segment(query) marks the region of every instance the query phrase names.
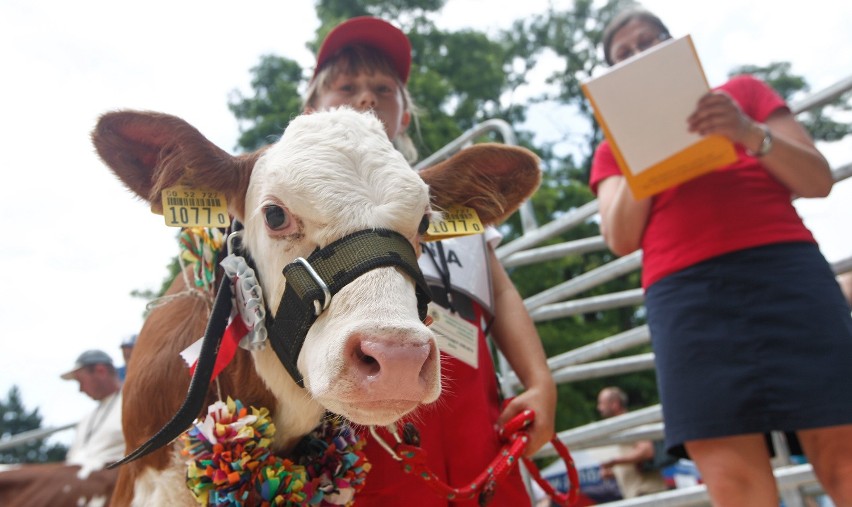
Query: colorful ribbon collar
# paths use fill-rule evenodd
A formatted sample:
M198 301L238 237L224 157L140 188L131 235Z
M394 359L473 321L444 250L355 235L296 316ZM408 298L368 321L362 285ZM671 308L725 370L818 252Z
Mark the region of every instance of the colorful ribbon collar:
M229 400L225 403L219 401L210 406L205 419L198 419L188 431L181 436L183 447L182 454L187 457L187 486L199 504L207 506L328 506L353 505L356 492L363 488L370 465L362 451L366 442L338 417L328 415L318 427L300 441L294 449L295 457L291 459L278 457L269 449L275 430L266 408L245 408L240 401Z

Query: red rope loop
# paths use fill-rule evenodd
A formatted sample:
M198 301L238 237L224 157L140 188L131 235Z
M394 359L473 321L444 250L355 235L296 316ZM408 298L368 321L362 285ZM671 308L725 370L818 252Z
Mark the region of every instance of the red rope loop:
M534 463L530 459L521 457L530 439L526 430L533 422L535 415L533 411L527 410L512 418L500 431L500 437L504 444L499 453L473 481L461 487L453 487L442 481L426 464L426 453L419 445L419 437L412 423L407 423L404 430L404 439L395 435L397 442L392 448L374 431L373 436L401 465L404 472L421 478L425 484L440 496L448 500L468 500L476 498L481 506L487 505L493 496L496 485L504 480L521 459L533 478L558 506L568 507L576 501L579 488L579 477L573 460L566 446L554 434L551 443L561 458L565 461L571 488L565 493L555 491L548 481L543 479Z

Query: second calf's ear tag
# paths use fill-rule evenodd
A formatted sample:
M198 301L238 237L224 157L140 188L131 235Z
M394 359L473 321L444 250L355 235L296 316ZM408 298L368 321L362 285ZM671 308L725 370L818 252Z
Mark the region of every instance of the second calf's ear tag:
M436 219L431 222L427 232L423 235L422 240L427 242L453 238L456 237L478 234L484 232L484 227L481 222L475 209L463 206L452 206L443 213L440 219Z

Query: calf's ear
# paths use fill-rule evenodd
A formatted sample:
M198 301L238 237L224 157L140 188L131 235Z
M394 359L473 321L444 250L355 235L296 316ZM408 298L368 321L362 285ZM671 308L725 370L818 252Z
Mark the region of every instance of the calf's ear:
M507 219L527 199L535 192L541 181L539 158L532 152L524 148L493 143L475 144L460 151L449 159L420 171L420 175L429 186L432 197L432 205L440 210L456 204L476 209L481 221L488 225L498 224Z
M232 156L208 140L196 129L181 118L157 112L123 110L107 113L101 116L91 135L96 151L104 162L127 187L138 196L150 203L153 211L162 212L160 195L163 189L179 184L221 192L229 202L230 212L240 219L244 217L245 196L252 169L263 150L238 156Z

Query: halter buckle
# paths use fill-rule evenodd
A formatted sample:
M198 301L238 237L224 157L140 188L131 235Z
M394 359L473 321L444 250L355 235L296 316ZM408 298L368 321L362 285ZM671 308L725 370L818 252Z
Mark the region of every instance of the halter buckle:
M310 276L323 292L323 298L324 300L321 307L319 300L313 300L315 316L319 316L322 312L328 308L332 297L330 290L323 280L306 259L299 257L292 261L302 265Z

